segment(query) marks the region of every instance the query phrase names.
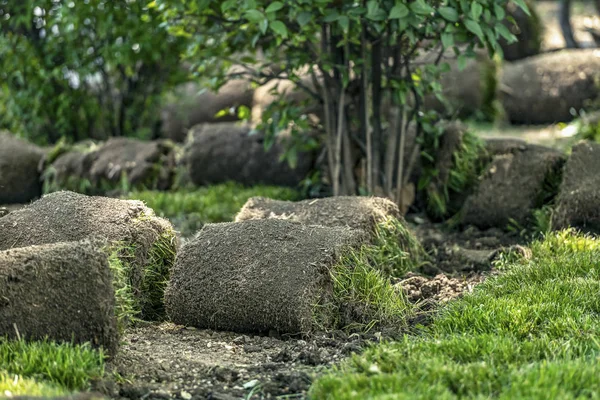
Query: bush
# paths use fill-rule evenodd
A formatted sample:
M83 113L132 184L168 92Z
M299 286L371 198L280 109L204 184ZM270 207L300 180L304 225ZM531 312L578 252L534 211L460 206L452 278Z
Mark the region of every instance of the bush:
M158 108L162 92L183 79L179 64L179 57L187 40L168 35L160 20L156 9L148 8L145 1L119 1L93 0L75 3L59 0L25 0L17 2L0 1L0 15L2 19L0 30L0 128L6 128L39 143L56 142L62 135L74 141L90 137L100 139L109 136L137 135L147 137L151 135L158 121Z

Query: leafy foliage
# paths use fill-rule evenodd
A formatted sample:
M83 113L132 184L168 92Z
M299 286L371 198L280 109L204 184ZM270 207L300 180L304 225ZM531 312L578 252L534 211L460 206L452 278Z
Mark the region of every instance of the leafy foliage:
M170 36L162 25L157 10L146 8L146 2L139 0L118 1L92 0L79 2L63 0L28 0L18 1L0 0L0 127L6 128L38 142L55 142L63 135L71 140L129 135L149 136L157 123L157 109L162 91L183 78L179 65L179 56L185 45L185 39Z
M411 0L368 0L357 2L347 2L336 0L303 0L292 2L257 0L197 1L173 0L157 0L151 3L161 10L173 34L191 38L188 55L198 75L215 74L213 85L218 88L227 78L244 76L260 85L273 79L289 80L320 106L321 114L317 122L299 114L297 108L290 112L284 111L299 105L289 96L281 96L281 101L262 114L262 126L270 136L284 135L292 136L291 146L301 146L305 142L298 138L315 128L325 133L322 139L327 149L328 181L332 186L334 194L357 194L362 186L371 194L382 191L400 202L404 177L410 175L401 161L406 130L411 120L419 122L419 134L429 134L420 121L427 116L419 111L424 95L441 93L440 74L449 68L447 64L438 65L439 58L431 64L414 65L415 58L424 53L455 52L459 66L464 67L468 57L474 56L477 48L486 48L489 53L502 51L498 43L500 37L512 42L516 39L503 23L505 0ZM367 173L357 172L362 162ZM520 7L527 8L523 1L515 1ZM388 150L399 148L398 155ZM292 162L295 153L289 152Z

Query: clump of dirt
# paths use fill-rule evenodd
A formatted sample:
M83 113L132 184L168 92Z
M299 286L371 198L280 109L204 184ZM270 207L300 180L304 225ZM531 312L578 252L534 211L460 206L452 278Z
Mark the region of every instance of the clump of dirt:
M0 250L36 245L75 241L93 238L100 238L117 247L123 247L129 250L118 256L130 266L128 273L135 297L139 300L143 318L152 318L156 310L162 308L162 293L154 294L155 288L148 284L160 280L167 280L169 271L165 271L171 264L175 256L175 236L171 223L154 215L154 212L139 201L114 199L105 197L93 197L66 191L62 191L47 195L26 207L10 213L0 219ZM155 257L159 251L162 257Z
M586 109L592 101L597 100L600 94L597 82L600 77L600 58L596 49L568 49L555 52L544 53L511 63L505 63L503 67L500 85L501 89L499 98L510 122L517 124L546 124L571 121L574 117L570 110Z
M559 152L553 149L540 146L530 146L525 150L503 155L495 156L492 162L480 179L482 179L476 191L468 197L461 212L461 223L465 225L473 225L483 228L497 227L505 228L514 220L523 227L528 224L534 209L540 206L539 199L544 193L544 185L548 177L564 163L564 156Z
M296 187L307 175L313 167L315 155L309 152L300 154L296 168L290 168L287 162L280 162L280 156L283 151L283 145L275 143L267 153L264 149L264 142L265 138L263 133L250 134L252 128L234 123L217 123L215 124L201 124L192 128L185 146L185 153L183 162L192 182L197 185L205 185L230 181L235 181L245 185L266 184Z
M70 189L93 194L105 194L118 188L125 181L128 188L145 188L159 190L166 190L170 188L174 179L176 159L176 147L170 142L165 140L149 141L144 142L136 139L124 138L112 138L100 145L84 142L71 146L58 147L55 151L55 160L50 157L45 161L44 182L47 190Z
M573 226L587 231L600 232L600 212L598 205L600 198L598 189L600 181L600 144L586 141L573 147L572 152L565 166L562 184L556 200L557 204L552 223L554 228L565 228L569 226Z
M40 175L38 172L38 164L44 155L43 149L18 138L14 135L8 132L0 131L0 203L24 203L33 200L41 195Z
M463 230L452 229L445 224L429 222L420 215L410 215L406 217L412 230L421 242L431 259L430 263L420 268L419 272L429 276L434 276L440 273L464 273L488 271L492 268L492 262L498 251L526 242L526 238L515 233L507 232L497 228L481 229L471 226Z
M443 304L460 296L464 293L471 292L476 285L484 281L487 276L483 273L474 273L463 276L449 276L445 274L439 274L433 277L422 276L414 273L408 273L400 282L396 284L407 296L408 300L414 303L420 303L424 302L438 304Z

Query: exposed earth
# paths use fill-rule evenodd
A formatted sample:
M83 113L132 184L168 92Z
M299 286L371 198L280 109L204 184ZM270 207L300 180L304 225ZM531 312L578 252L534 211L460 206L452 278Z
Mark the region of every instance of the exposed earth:
M322 371L372 343L392 337L390 332L370 332L366 334L349 334L340 331L308 337L281 337L275 333L264 336L195 329L168 323L140 323L125 334L117 357L108 363L108 380L96 384L97 390L115 399L204 399L221 400L275 398L304 398L313 378ZM411 273L395 283L420 310L420 314L406 327L395 330L392 335L400 335L419 325L427 324L428 318L441 305L471 290L493 272L492 262L499 249L508 248L523 240L520 236L507 234L497 229L482 231L473 228L462 232L449 231L438 224L426 223L419 215L409 216L407 220L434 260L431 265L424 267L421 274Z

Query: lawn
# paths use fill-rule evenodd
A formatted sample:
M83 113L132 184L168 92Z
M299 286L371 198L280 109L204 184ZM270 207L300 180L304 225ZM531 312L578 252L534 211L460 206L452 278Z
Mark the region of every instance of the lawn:
M532 243L532 256L504 262L500 267L506 272L488 280L472 293L450 304L435 316L432 323L399 341L381 344L353 357L315 382L310 392L313 399L385 399L522 398L539 399L600 398L600 382L598 375L600 364L600 240L569 231L550 234L546 239Z
M104 356L102 352L94 349L87 345L58 344L46 341L28 342L21 340L7 340L0 337L0 397L7 396L29 395L34 396L55 396L72 392L90 390L90 381L101 378L104 374Z
M232 221L241 208L250 197L259 196L282 200L301 200L300 192L290 188L271 186L260 186L246 187L235 182L216 185L191 189L181 189L173 192L153 191L135 191L129 194L126 198L144 201L148 207L154 209L157 215L169 219L184 236L189 236L195 233L206 223L226 222Z

